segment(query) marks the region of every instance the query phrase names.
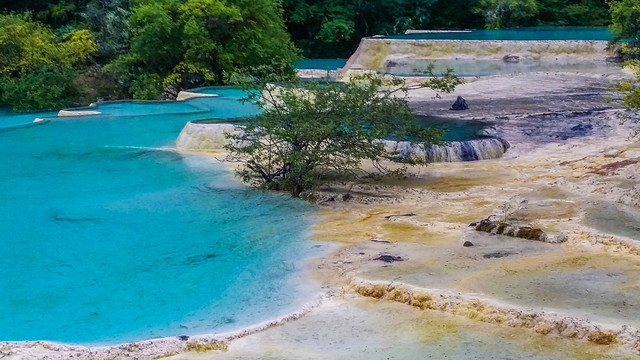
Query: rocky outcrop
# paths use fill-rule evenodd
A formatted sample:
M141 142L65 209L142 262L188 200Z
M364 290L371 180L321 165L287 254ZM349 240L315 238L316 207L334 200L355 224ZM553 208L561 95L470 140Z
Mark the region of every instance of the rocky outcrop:
M488 137L474 140L448 142L442 145L435 145L425 148L418 144L405 141L395 141L385 140L383 141L388 151L395 153L401 158L409 158L415 156L423 156L427 162L453 162L485 160L501 158L511 146L508 142L498 137Z
M513 237L550 243L559 243L566 242L567 238L562 234L549 234L538 228L527 226L515 226L504 222L485 219L478 223L470 224L475 227L475 230L497 235L503 235Z
M371 38L364 38L355 52L342 70L376 70L384 68L385 64L389 65L389 61L396 63L398 58L402 58L405 63L412 59L417 60L433 59L448 60L458 59L477 60L490 60L503 61L506 56L510 60L518 59L518 61L539 60L576 60L585 61L589 60L605 62L607 58L613 55L614 50L608 50L606 41L576 41L572 40L560 41L510 41L488 40L430 40ZM407 58L407 54L411 54L411 58Z
M57 116L60 117L78 117L83 116L100 115L101 113L100 111L94 110L60 110Z
M220 150L224 149L224 146L228 143L225 134L236 131L236 125L225 123L210 123L188 122L181 132L176 141L176 148L180 150L205 151Z

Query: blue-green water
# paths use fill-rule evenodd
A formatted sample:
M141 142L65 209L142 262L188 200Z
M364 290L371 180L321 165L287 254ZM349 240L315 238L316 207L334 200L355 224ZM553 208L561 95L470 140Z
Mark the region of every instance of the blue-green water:
M0 290L0 340L51 340L78 343L107 344L166 336L217 332L238 328L284 314L302 303L312 290L294 286L301 283L301 260L322 250L320 245L303 239L312 222L313 207L279 194L252 191L237 183L225 166L207 157L181 154L169 150L187 120L248 116L258 111L231 98L204 98L181 103L104 103L96 106L104 115L76 118L54 119L40 126L16 127L10 124L28 124L35 118L53 114L0 115L0 155Z
M444 131L444 136L443 140L448 142L453 141L466 141L488 137L486 135L482 135L482 131L494 125L492 123L472 120L464 120L426 116L418 116L418 122L421 127L440 129Z
M312 69L323 70L336 70L341 68L345 66L347 61L346 59L303 59L296 64L296 68L302 70L308 70Z
M452 32L434 33L420 33L384 36L383 38L413 40L411 39L470 40L506 40L529 41L564 40L578 40L609 41L613 36L606 27L532 27L530 28L498 29L494 30L476 30Z

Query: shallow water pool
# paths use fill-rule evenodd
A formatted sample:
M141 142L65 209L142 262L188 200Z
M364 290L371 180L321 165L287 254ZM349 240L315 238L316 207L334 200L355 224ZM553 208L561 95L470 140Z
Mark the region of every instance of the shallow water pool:
M635 240L640 241L640 214L629 209L613 204L602 204L602 205L588 210L584 221L587 226L590 226L604 233L612 234L629 238Z
M97 105L105 113L95 116L54 119L40 126L11 128L0 132L0 251L0 289L0 340L47 340L91 344L109 344L167 336L199 334L232 330L285 314L305 302L317 289L303 286L303 259L323 250L321 245L304 239L313 219L314 207L278 194L256 192L238 184L224 165L207 157L181 154L171 150L180 130L188 120L249 116L257 110L229 99L207 98L181 103L150 103L148 115L144 104L106 103ZM0 116L0 124L11 123L15 120L5 114ZM189 105L186 112L176 111L176 105ZM192 105L201 109L198 113L189 111Z
M606 73L615 70L619 69L619 65L614 63L586 61L525 61L518 63L505 63L500 60L471 60L461 59L457 60L407 59L405 62L396 64L394 66L378 70L383 72L398 76L419 76L425 73L429 66L433 64L433 72L436 74L444 73L448 68L452 69L457 76L466 77L501 75L511 75L536 72L576 72L598 74Z

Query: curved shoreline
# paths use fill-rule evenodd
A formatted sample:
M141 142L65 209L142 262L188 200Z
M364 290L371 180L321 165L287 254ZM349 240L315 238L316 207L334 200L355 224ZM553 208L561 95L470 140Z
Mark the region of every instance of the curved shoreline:
M188 336L182 340L181 336L165 337L134 342L130 342L109 346L84 346L43 340L35 341L0 341L0 355L25 355L27 359L31 359L35 356L34 349L39 348L48 351L46 358L52 360L59 360L68 359L70 355L78 359L109 358L132 355L154 358L166 356L167 354L174 355L189 351L199 345L208 350L224 350L228 342L239 339L300 318L308 314L325 302L330 300L334 295L334 290L327 290L316 295L314 299L302 305L300 309L283 316L245 327L236 331ZM4 354L4 351L10 351L10 354Z

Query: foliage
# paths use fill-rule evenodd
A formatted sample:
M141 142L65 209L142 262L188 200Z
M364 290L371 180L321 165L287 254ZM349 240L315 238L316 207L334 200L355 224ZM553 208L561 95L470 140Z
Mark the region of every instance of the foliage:
M121 85L135 97L142 96L148 97L159 93L148 86L143 91L142 80L159 76L163 85L180 89L225 82L235 71L273 63L287 63L289 73L293 62L297 59L297 53L284 29L280 11L276 3L269 0L234 0L226 2L218 0L168 0L160 1L140 0L132 10L129 21L131 34L131 51L119 57L106 68L110 71L117 73L121 79Z
M610 15L608 11L608 7L607 0L537 0L539 12L538 13L538 24L546 26L606 26L610 24Z
M640 41L640 2L637 0L621 0L613 1L610 2L610 7L612 23L610 30L615 33L615 37L612 41L618 41L622 39L631 39L636 41Z
M288 29L296 45L301 48L307 57L345 57L353 52L361 38L374 35L400 34L409 29L445 29L496 28L543 25L548 26L607 26L610 22L606 0L372 0L368 1L356 0L284 0L285 20Z
M58 42L54 33L49 29L26 16L16 15L0 15L0 51L3 55L0 59L0 100L15 109L19 110L53 108L58 108L72 100L77 93L74 87L73 82L79 68L86 62L88 56L96 51L96 44L88 31L82 30L68 34L63 42Z
M630 60L625 63L625 66L633 71L635 75L635 79L631 80L627 80L623 81L618 84L618 89L623 95L623 104L628 108L636 111L640 110L640 60Z
M535 24L535 18L538 12L538 3L534 0L480 0L474 11L484 16L485 20L485 27L491 29L506 28L520 26L530 26Z
M498 208L500 212L499 217L500 215L501 220L500 220L503 224L507 224L517 214L524 211L528 209L528 200L518 195L512 197L507 201L501 204Z
M268 84L255 87L249 100L263 108L262 114L248 120L246 125L240 131L229 135L230 141L226 148L230 153L244 161L244 166L236 172L244 181L257 187L288 192L295 197L312 188L319 182L323 173L334 172L342 176L357 176L362 173L361 162L370 159L381 173L390 173L390 169L381 165L382 160L400 161L412 165L425 164L423 157L403 158L386 147L379 139L392 138L412 141L425 145L439 143L444 135L440 130L420 128L407 104L405 96L409 86L401 79L370 74L354 76L349 83L300 82L296 81L277 85ZM441 91L449 92L462 81L449 71L440 78L435 78L421 85Z
M298 46L305 50L305 55L313 57L329 57L344 56L352 51L360 38L376 34L387 34L400 33L410 28L424 28L428 25L431 14L431 7L437 0L373 0L369 1L353 0L334 1L330 0L284 0L284 7L287 26Z
M157 74L150 73L146 73L133 80L131 87L132 94L135 99L152 100L159 99L162 94L163 90L163 82L161 77Z
M92 31L98 35L96 37L98 45L97 57L102 60L107 61L112 61L115 57L124 53L128 50L130 34L127 25L127 19L130 17L129 0L90 0L80 14L83 19L89 24Z
M20 72L17 77L13 77L3 78L0 84L1 101L8 104L15 110L50 109L56 109L61 108L73 101L77 95L77 90L72 83L77 73L68 67L61 67L49 64L42 64L33 68L28 71L24 70Z

